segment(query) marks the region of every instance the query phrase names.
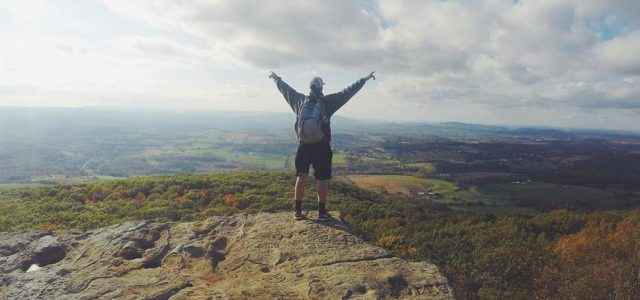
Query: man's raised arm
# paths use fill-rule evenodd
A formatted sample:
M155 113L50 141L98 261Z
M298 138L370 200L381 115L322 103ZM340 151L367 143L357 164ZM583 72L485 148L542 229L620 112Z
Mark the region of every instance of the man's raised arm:
M334 113L351 99L364 85L368 80L373 78L375 81L375 72L371 72L368 76L362 78L346 88L343 91L325 96L325 98L327 101L327 112L331 115Z
M278 75L273 72L272 71L268 78L272 78L275 82L279 90L284 97L286 101L290 106L295 113L297 114L303 101L305 96L294 89L281 79Z

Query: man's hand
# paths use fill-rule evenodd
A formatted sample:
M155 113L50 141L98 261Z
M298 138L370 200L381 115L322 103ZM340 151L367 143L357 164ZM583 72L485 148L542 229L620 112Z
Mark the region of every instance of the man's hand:
M376 79L375 75L375 71L371 72L368 76L365 77L366 80L373 79L375 80Z
M272 71L271 70L269 77L270 78L276 80L281 78L277 75L277 74Z

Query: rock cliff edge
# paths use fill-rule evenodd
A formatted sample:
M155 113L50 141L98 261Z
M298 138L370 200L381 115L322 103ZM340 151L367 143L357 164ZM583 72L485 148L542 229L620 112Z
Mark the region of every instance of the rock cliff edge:
M425 262L410 262L394 257L384 249L370 245L350 233L346 224L336 220L320 223L310 220L294 221L290 213L263 213L255 215L238 215L226 217L213 217L205 221L182 223L168 223L144 221L127 223L80 233L69 232L55 236L47 232L0 233L0 299L283 299L453 299L450 287L435 265Z

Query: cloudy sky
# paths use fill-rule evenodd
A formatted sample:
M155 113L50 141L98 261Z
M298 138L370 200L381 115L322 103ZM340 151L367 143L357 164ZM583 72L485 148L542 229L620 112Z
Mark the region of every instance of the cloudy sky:
M369 82L356 98L338 114L349 117L420 121L458 121L479 123L609 128L640 130L640 0L462 0L458 1L398 0L334 0L312 1L280 0L259 1L239 0L82 0L3 0L0 10L0 105L37 106L135 106L186 109L288 111L287 107L267 76L272 69L301 92L307 92L309 79L317 74L325 79L327 92L338 91L371 71L377 71L378 80Z

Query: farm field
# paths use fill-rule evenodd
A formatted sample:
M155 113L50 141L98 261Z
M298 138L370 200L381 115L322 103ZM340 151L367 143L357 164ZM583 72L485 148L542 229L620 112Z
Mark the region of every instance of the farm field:
M412 196L421 193L426 193L431 192L439 194L445 197L450 197L454 195L458 189L456 185L447 181L435 179L428 179L407 175L349 175L345 177L357 186L364 189L380 191L385 191L389 193L398 193L407 196Z
M0 184L0 191L7 190L11 190L25 188L34 188L39 187L48 186L47 184L33 183L6 183L4 184Z
M347 164L347 157L343 152L339 152L334 150L332 160L332 164L335 166L342 166Z
M432 174L436 172L436 168L433 163L418 162L416 163L412 163L404 164L404 167L409 168L413 168L417 169L420 173L427 174Z
M475 205L504 206L510 204L504 201L505 195L501 194L497 192L489 193L482 191L476 186L463 189L452 182L440 179L424 178L408 175L350 175L345 178L357 186L364 189L379 192L386 192L392 194L401 194L407 197L414 198L427 198L432 201L444 204L457 206L464 205Z

